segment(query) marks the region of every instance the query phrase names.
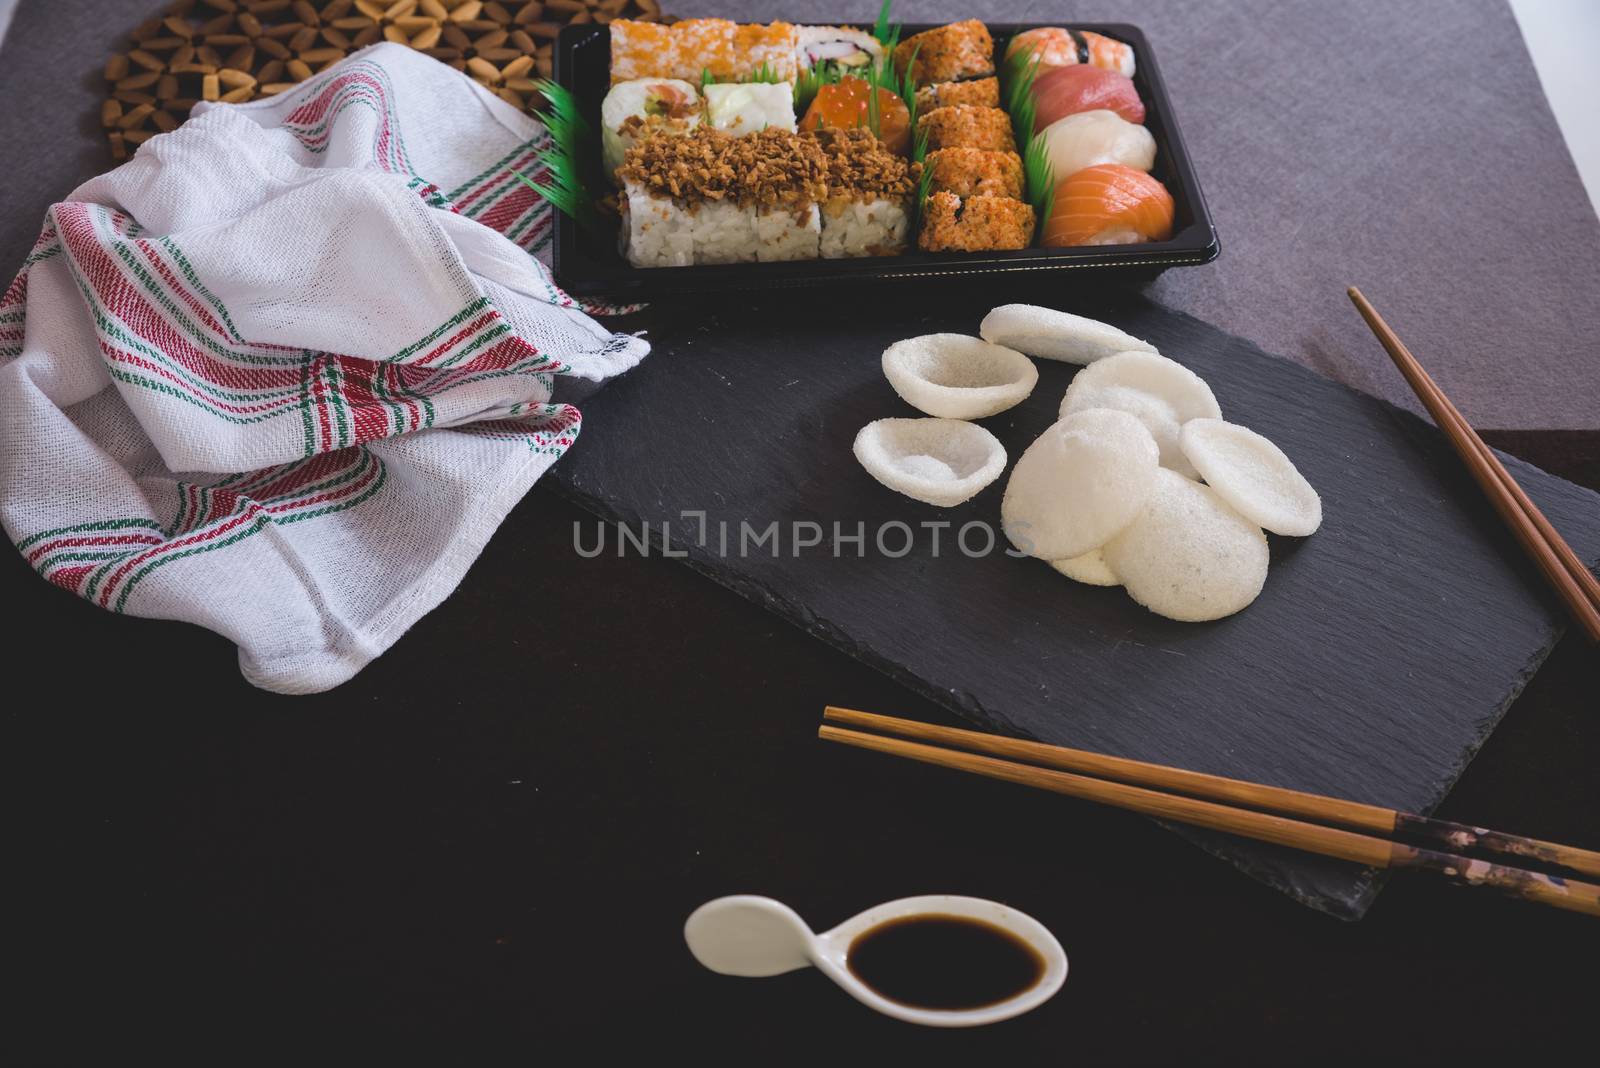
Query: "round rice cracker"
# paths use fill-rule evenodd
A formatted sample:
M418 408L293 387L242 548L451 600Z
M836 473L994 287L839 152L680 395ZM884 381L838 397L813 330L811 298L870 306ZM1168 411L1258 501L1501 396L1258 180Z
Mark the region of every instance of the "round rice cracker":
M1051 567L1068 578L1084 584L1102 587L1115 587L1121 585L1121 580L1114 574L1106 563L1101 549L1096 549L1077 557L1049 562Z
M1154 440L1139 420L1126 413L1102 408L1073 413L1047 429L1018 460L1007 483L1001 507L1002 524L1008 539L1020 552L1049 561L1075 558L1098 548L1139 515L1152 489L1159 466L1159 452Z
M1193 479L1198 473L1180 449L1179 434L1183 424L1194 418L1220 418L1221 410L1210 387L1189 369L1166 357L1153 353L1132 351L1120 353L1096 361L1075 375L1060 404L1061 416L1090 408L1108 408L1124 411L1140 419L1158 442L1162 465Z
M1157 351L1154 346L1105 323L1050 308L1025 304L1010 304L993 308L981 322L979 333L984 340L1017 350L1030 356L1080 364L1087 364L1122 351Z
M1268 544L1263 531L1238 513L1211 488L1162 468L1142 514L1103 547L1104 559L1134 600L1156 614L1182 622L1212 621L1236 613L1252 603L1264 586L1269 560Z
M1245 518L1276 534L1297 537L1309 536L1321 525L1322 509L1319 495L1283 451L1265 437L1245 427L1218 419L1198 418L1183 425L1179 446L1207 484Z
M970 336L951 333L939 333L905 339L889 346L882 355L883 372L898 395L912 406L931 416L954 419L978 419L997 414L1018 404L1030 394L1038 381L1038 372L1032 362L1020 352Z
M957 420L930 418L880 419L862 428L854 441L853 454L872 477L887 487L921 502L948 508L964 502L992 483L1003 472L1007 459L1004 447L992 433L973 423Z

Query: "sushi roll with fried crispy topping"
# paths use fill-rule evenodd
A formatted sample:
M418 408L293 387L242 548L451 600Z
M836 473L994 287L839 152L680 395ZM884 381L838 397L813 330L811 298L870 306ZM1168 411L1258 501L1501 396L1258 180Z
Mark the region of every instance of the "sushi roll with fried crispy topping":
M909 240L910 208L916 180L908 161L888 150L867 129L821 129L814 134L828 162L827 196L821 206L822 226L820 253L825 259L898 254L906 250Z
M927 251L963 251L972 252L1022 249L1031 245L1035 224L1035 214L1032 206L1013 198L979 195L963 198L949 192L940 191L930 195L924 205L919 247Z
M919 113L925 113L941 107L963 104L991 108L1000 107L999 83L995 76L968 81L935 83L916 90L916 100Z
M994 47L992 38L984 23L976 19L969 19L917 34L904 40L896 47L893 57L896 68L903 76L908 71L918 87L932 83L957 81L988 77L995 73L993 61Z
M1017 151L1010 116L1003 109L979 107L972 105L951 105L930 111L918 117L918 129L926 133L928 150L957 147L964 147L995 151Z
M1022 196L1024 182L1022 162L1017 153L959 147L936 150L928 154L924 165L932 169L930 190L951 192L961 197L984 195L1018 198Z

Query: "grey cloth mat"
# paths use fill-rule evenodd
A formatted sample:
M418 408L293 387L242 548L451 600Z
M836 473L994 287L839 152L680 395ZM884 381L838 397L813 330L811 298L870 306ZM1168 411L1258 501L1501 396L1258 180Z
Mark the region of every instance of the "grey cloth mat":
M1600 228L1504 0L1393 4L1375 0L1105 0L1073 5L995 0L898 0L897 15L917 22L976 17L1025 21L1125 21L1142 25L1157 52L1220 235L1224 252L1214 265L1168 271L1150 288L1151 297L1358 388L1416 411L1416 403L1342 295L1346 284L1361 284L1476 426L1499 429L1600 429L1600 374L1593 351L1600 324ZM0 52L0 142L10 147L16 177L0 239L0 273L8 276L30 248L47 205L111 163L97 123L103 61L125 32L158 7L158 0L22 0ZM876 0L668 0L667 9L683 16L715 14L749 20L871 21Z
M1594 351L1600 323L1600 224L1577 174L1508 5L1501 0L1464 0L1397 3L1378 0L1098 0L1070 4L997 0L896 0L896 16L917 23L975 17L1001 21L1134 23L1150 37L1221 238L1222 257L1210 266L1169 270L1149 290L1152 298L1346 383L1417 412L1421 409L1343 296L1346 285L1360 285L1476 426L1501 429L1600 429L1600 372ZM871 21L876 0L674 0L667 9L682 16L714 14L748 20Z

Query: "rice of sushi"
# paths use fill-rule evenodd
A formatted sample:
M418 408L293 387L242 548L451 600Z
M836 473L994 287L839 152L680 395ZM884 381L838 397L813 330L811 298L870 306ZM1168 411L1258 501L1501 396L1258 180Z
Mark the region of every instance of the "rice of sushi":
M756 209L730 200L704 200L691 207L693 262L697 264L713 264L757 261L758 244L756 226Z
M758 209L755 219L758 262L773 262L819 258L822 227L820 210L814 202L800 206L777 205Z
M897 254L906 248L910 220L903 200L879 198L856 199L845 197L833 197L825 204L821 213L822 220L820 250L822 258L846 258Z
M634 267L688 266L694 263L693 217L684 207L669 198L653 196L640 184L629 180L624 187L624 196L620 203L623 219L619 237L621 252Z
M787 82L755 82L707 85L704 90L709 121L712 127L738 136L771 128L793 132L797 129L793 100L794 84Z

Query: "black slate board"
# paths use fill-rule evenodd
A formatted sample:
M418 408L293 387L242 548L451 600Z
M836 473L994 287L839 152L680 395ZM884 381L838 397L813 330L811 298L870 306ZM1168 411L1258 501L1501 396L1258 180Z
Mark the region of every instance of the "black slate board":
M1017 289L924 306L911 290L889 302L820 301L658 310L648 325L657 349L645 364L584 402L584 436L548 478L595 514L672 533L670 545L695 568L980 725L1047 741L1424 812L1432 811L1547 653L1565 624L1560 609L1435 429L1418 419L1137 295L1080 291L1032 299L1111 321L1188 365L1211 383L1226 416L1268 435L1292 457L1324 497L1325 523L1309 540L1272 538L1273 565L1262 597L1242 614L1213 624L1183 625L1151 616L1120 591L1085 587L1056 576L1044 563L996 554L974 559L950 550L950 532L975 519L997 528L1004 477L961 508L939 511L883 489L856 464L849 447L858 428L875 418L918 415L895 396L878 369L881 349L899 337L944 330L972 333L989 305L1029 295ZM1348 919L1361 916L1381 886L1380 872L1182 827L1180 832L1300 901ZM1508 466L1586 561L1600 560L1600 496L1509 458ZM1076 367L1040 360L1040 384L1025 404L985 421L1014 459L1047 426ZM823 547L791 553L790 524L806 521L869 531L865 558ZM925 529L903 559L880 555L869 533L888 522L951 521L937 558ZM737 555L739 522L782 524L782 551ZM1071 826L1040 829L1068 847ZM717 531L727 522L731 549L722 556Z

